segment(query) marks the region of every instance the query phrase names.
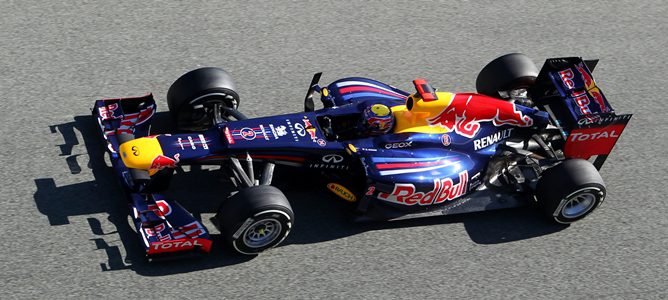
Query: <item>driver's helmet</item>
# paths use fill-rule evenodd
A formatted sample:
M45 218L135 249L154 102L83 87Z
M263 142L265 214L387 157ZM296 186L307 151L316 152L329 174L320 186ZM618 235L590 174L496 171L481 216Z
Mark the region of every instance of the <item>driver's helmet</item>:
M362 113L362 128L367 134L374 135L381 135L389 132L394 124L394 119L391 110L388 106L381 104L374 104L365 108Z

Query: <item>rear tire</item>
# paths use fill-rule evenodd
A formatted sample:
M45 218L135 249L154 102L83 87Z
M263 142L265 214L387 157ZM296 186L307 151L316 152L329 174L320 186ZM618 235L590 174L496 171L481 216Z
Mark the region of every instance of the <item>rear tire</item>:
M291 230L294 220L294 215L291 207L287 199L282 192L275 187L266 185L245 188L225 200L220 207L215 218L218 222L218 226L227 244L240 253L248 255L256 255L277 245L285 239Z
M480 72L476 80L476 89L478 93L497 98L501 97L498 91L508 91L516 89L525 89L533 85L538 75L538 69L531 59L526 55L519 53L512 53L501 56L495 59L485 66Z
M598 171L589 161L581 159L569 159L545 171L539 181L536 190L536 196L539 206L547 217L558 223L565 224L569 224L585 217L595 210L605 200L606 190L605 185Z
M214 108L217 104L235 110L237 109L239 102L239 97L235 90L235 85L229 73L222 69L213 67L206 67L191 71L183 75L174 82L170 87L167 94L167 101L170 113L176 122L177 129L185 131L198 131L208 129L215 124Z

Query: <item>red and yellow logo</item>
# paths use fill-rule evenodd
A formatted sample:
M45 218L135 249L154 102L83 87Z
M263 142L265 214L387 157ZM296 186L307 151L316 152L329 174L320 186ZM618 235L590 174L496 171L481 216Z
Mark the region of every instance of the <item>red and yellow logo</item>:
M349 202L355 202L357 199L355 195L349 190L341 185L336 183L327 183L327 188L335 194L345 200Z

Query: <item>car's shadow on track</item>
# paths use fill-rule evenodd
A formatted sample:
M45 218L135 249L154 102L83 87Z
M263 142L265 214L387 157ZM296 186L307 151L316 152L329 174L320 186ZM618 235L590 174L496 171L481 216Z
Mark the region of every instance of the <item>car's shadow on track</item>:
M154 263L147 263L143 256L143 248L138 237L128 219L128 206L113 171L105 162L105 147L93 116L76 116L73 122L50 126L52 134L61 134L65 144L60 145L61 155L71 174L79 174L86 168L92 171L94 180L65 186L57 186L53 178L35 178L37 189L34 197L38 210L48 218L50 225L55 226L69 224L69 217L85 216L92 233L91 243L97 250L106 252L107 261L100 263L101 271L108 271L130 269L142 275L157 276L221 267L242 263L252 259L221 248L223 241L215 228L210 228L214 245L210 254L201 259ZM555 232L566 228L546 222L531 208L525 208L459 215L388 222L354 223L347 204L324 190L302 187L314 185L313 177L288 168L277 168L273 184L283 191L291 202L296 218L294 229L283 245L317 243L353 235L368 231L452 223L463 223L469 235L474 242L482 244L502 243L531 238ZM224 179L218 170L193 166L187 172L177 171L170 189L165 195L178 201L196 217L201 220L203 214L214 214L218 204L231 191L225 189ZM153 132L169 132L169 118L165 112L154 115ZM78 135L83 139L86 154L72 154L74 149L81 153ZM96 214L107 214L106 220L100 220ZM124 249L120 249L117 241L119 237ZM80 162L85 161L87 155L88 163L82 167Z

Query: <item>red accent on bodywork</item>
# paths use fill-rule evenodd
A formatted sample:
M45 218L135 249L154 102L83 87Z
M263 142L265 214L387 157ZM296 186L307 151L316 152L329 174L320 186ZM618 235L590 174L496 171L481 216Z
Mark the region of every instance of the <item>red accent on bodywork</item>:
M420 96L423 100L427 102L431 101L438 100L438 98L436 94L434 89L428 84L426 80L421 78L416 78L418 79L413 80L413 83Z
M569 158L579 158L588 159L594 155L605 155L609 154L626 126L626 124L615 124L602 127L584 128L572 130L567 139L564 149L564 155Z

